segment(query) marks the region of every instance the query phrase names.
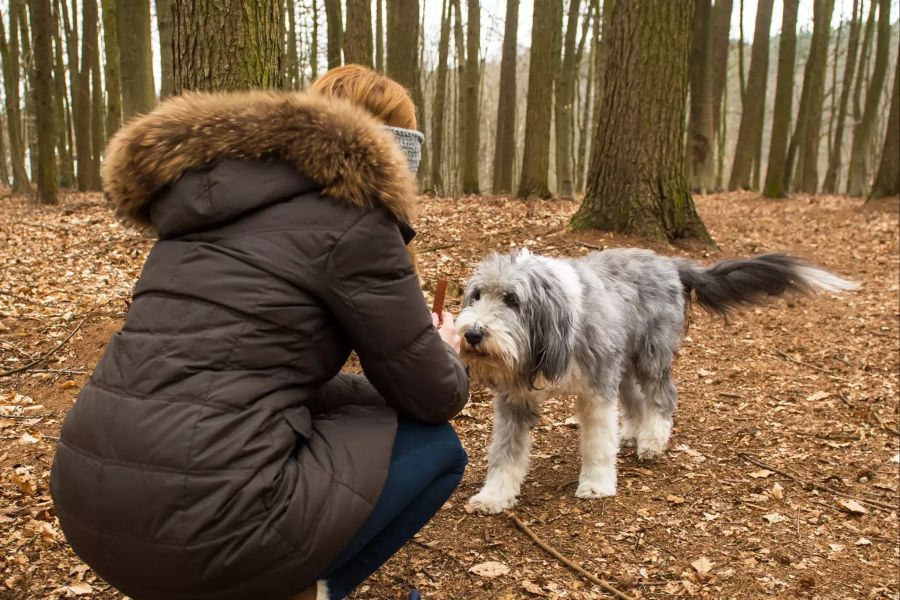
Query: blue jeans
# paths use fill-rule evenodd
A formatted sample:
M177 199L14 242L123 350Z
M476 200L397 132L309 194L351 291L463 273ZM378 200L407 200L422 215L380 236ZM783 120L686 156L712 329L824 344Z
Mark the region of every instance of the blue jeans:
M449 424L429 425L400 419L394 444L389 471L383 490L371 514L345 549L320 577L328 581L330 600L338 600L348 595L394 554L428 522L458 486L467 463L467 456L454 430Z

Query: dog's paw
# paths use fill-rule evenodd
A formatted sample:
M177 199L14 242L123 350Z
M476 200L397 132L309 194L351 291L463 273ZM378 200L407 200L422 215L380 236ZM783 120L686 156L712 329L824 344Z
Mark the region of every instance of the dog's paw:
M619 441L619 446L624 448L625 447L633 447L636 445L636 441L635 437L620 436Z
M640 461L653 461L661 457L665 451L665 446L660 447L658 446L639 446L637 450L637 456Z
M482 513L489 514L496 514L513 507L516 503L516 498L514 495L510 496L500 496L484 492L480 492L470 498L467 504Z
M616 486L615 481L611 482L591 481L580 482L575 494L579 498L599 498L616 496Z

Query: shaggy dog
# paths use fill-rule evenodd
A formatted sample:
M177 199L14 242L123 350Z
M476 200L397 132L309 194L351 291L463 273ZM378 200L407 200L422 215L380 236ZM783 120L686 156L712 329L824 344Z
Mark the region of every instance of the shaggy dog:
M470 504L482 512L497 513L514 505L527 471L532 427L537 423L542 400L557 394L577 395L576 410L581 430L582 466L576 496L586 499L616 494L616 457L620 440L636 445L638 458L650 459L663 454L669 439L677 394L671 378L672 359L679 348L692 293L703 308L723 315L737 305L754 303L789 292L838 291L857 288L856 284L783 254L768 254L742 260L726 260L707 268L685 259L664 257L641 249L612 249L576 259L558 259L523 253L490 256L479 264L467 287L457 326L463 339L461 353L474 378L494 390L494 419L486 482L480 492L470 499ZM618 404L622 410L622 431L618 433Z

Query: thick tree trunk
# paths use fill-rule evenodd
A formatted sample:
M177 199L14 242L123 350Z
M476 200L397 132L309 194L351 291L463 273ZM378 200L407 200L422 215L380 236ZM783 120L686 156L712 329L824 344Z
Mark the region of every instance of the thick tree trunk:
M548 183L550 140L550 129L552 117L553 85L553 61L554 36L559 36L561 27L556 27L562 15L562 0L546 0L535 4L533 14L532 39L530 58L523 159L521 177L517 194L521 198L534 197L547 198L551 196Z
M345 61L349 64L359 64L371 68L373 64L373 47L371 4L371 0L347 0L346 29L343 48Z
M604 71L606 59L609 49L609 16L612 12L615 0L603 0L602 9L602 19L599 25L599 50L594 58L595 88L594 101L592 109L591 150L587 165L588 171L593 161L596 141L596 130L601 120L601 115L603 95L606 91L606 80Z
M712 115L715 136L718 139L723 136L721 129L723 103L728 73L728 60L730 41L730 27L733 8L733 0L717 0L711 14L709 52L711 57Z
M393 78L412 92L417 85L418 67L418 46L419 8L417 0L396 0L387 4L387 23L388 21L386 68L387 75Z
M556 165L559 198L570 200L574 198L574 188L571 147L572 129L572 115L575 91L576 61L576 45L580 0L569 0L569 9L566 21L565 37L562 46L563 53L561 71L557 76L557 82L555 98ZM562 30L559 35L562 42Z
M598 126L585 199L572 221L573 227L623 231L657 239L698 238L708 242L712 241L694 208L684 170L685 150L684 133L694 1L690 0L630 0L616 2L610 17L609 50L605 63L605 80L616 82L615 88L603 94L603 119Z
M796 45L796 29L799 0L784 0L779 50L772 130L765 183L763 189L763 195L770 198L781 198L787 194L784 186L785 164L788 140L791 125Z
M857 60L862 12L861 0L854 0L853 7L853 12L849 27L848 45L845 59L843 79L837 111L835 128L826 175L823 185L823 192L831 194L837 193L841 172L843 153L843 137L849 101Z
M153 73L149 0L116 0L117 37L120 41L119 45L121 72L123 121L126 121L136 114L145 113L153 109L156 97ZM188 1L179 4L192 4Z
M852 196L862 195L868 186L869 174L868 155L875 128L875 120L878 112L887 71L890 48L891 27L890 22L890 0L878 0L878 27L874 65L866 95L862 116L855 129L851 153L847 193Z
M75 173L71 147L69 145L69 124L65 107L67 96L65 74L65 63L63 57L63 46L60 31L60 24L61 16L59 6L59 0L53 0L51 30L53 40L54 62L54 95L53 100L57 139L57 150L59 177L59 183L62 188L71 188L75 182Z
M465 155L463 174L463 193L470 194L480 194L479 176L480 142L480 102L479 97L480 77L479 58L480 36L480 6L478 0L468 0L467 15L468 26L466 34L467 49L466 66L466 122Z
M513 192L513 168L516 149L515 140L517 92L516 87L516 77L518 50L517 44L519 0L507 0L500 78L500 85L497 116L497 130L495 146L492 189L495 194L509 193Z
M56 204L58 187L54 147L55 143L55 125L52 87L51 11L50 0L29 0L31 16L31 30L33 38L34 62L34 75L35 111L37 134L37 156L31 158L37 161L36 177L39 202L45 204Z
M83 85L91 91L85 106L90 106L91 113L90 122L91 149L90 166L87 184L90 190L100 190L100 161L105 145L103 121L105 117L103 106L104 101L101 83L98 30L98 24L99 18L96 0L82 0L83 21L82 54L82 75L86 80Z
M432 146L432 160L430 166L430 179L432 188L438 196L445 192L442 173L444 141L444 123L447 94L447 86L448 64L450 29L450 4L448 0L442 0L441 25L438 53L438 60L434 95L432 107L432 134L431 138Z
M77 60L70 65L70 69L75 71L75 78L76 82L72 90L75 122L76 156L76 172L77 188L80 192L92 189L94 180L91 129L92 111L90 87L90 64L88 54L92 46L87 39L82 39L81 46L82 52L80 66ZM87 23L90 14L86 11L82 11L82 27L81 34L83 38L91 31ZM77 3L73 0L72 11L73 31L77 31ZM75 53L77 57L77 45Z
M212 91L281 88L281 83L284 46L284 14L279 0L223 0L213 3L202 0L176 0L174 4L174 66L176 95L188 90Z
M324 0L327 24L327 52L328 68L330 69L342 64L343 29L342 19L341 0Z
M116 13L116 0L101 0L101 5L103 28L104 50L104 71L107 101L106 114L106 134L108 138L112 136L122 124L121 68Z
M880 163L871 192L871 198L900 195L900 49L895 66L894 81L886 133Z
M750 189L754 161L757 154L757 148L761 141L762 120L766 96L769 48L769 34L772 16L773 0L760 0L758 3L750 65L747 81L738 136L729 184L729 189Z
M174 76L174 50L173 37L174 33L173 16L173 0L156 0L156 15L159 35L161 78L159 95L162 100L173 94L175 89Z
M714 139L715 134L712 89L712 61L710 46L712 36L711 25L711 0L697 0L690 65L690 109L688 129L690 183L692 190L704 193L715 189Z

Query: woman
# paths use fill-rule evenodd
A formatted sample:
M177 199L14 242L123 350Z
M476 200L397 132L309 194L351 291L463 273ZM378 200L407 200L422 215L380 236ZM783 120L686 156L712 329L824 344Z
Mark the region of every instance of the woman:
M343 598L425 524L458 485L467 457L448 422L467 402L468 378L457 356L459 342L449 313L436 332L406 248L414 233L409 225L415 200L416 133L385 128L415 129L415 108L401 85L359 66L327 74L314 93L195 94L174 98L125 126L109 143L103 173L105 193L125 223L153 228L159 237L147 260L126 319L64 422L51 475L51 490L62 528L75 551L109 583L135 599ZM367 378L337 374L353 349L358 354Z

